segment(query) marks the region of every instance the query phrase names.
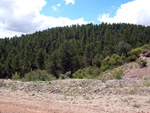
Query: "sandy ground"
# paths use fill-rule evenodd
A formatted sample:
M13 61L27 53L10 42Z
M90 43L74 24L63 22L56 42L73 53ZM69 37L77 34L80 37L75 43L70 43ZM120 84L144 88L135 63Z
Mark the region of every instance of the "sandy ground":
M86 113L98 112L97 110L90 107L86 105L81 105L83 106L70 104L63 102L46 101L44 101L40 99L38 100L39 99L24 98L20 98L17 96L18 97L10 96L4 95L6 96L1 96L0 101L0 109L1 113L84 113L88 112Z
M108 96L98 97L100 98L96 100L80 101L76 102L72 101L56 101L42 100L39 98L24 98L17 96L0 95L0 109L1 113L107 113L105 112L110 113L150 113L150 104L148 103L146 103L150 98L145 96L138 96L140 97L134 96ZM134 107L135 104L133 103L138 103L137 106L137 107ZM138 104L139 105L139 109L138 106Z
M128 80L112 80L105 83L97 80L64 80L54 81L49 85L45 82L38 82L34 83L30 82L24 83L25 82L6 80L0 80L0 113L150 113L150 88L149 86L150 80L127 79Z

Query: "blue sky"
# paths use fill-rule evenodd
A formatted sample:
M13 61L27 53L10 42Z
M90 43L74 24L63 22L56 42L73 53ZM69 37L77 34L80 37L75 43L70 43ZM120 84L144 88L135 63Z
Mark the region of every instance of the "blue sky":
M94 22L96 24L100 24L100 21L98 21L98 15L101 15L105 13L109 13L112 17L114 16L117 10L121 5L122 4L127 3L133 0L75 0L75 2L74 4L70 3L67 5L66 6L65 0L46 0L47 4L41 9L43 10L39 12L47 16L51 16L56 18L61 17L66 17L72 19L72 20L80 18L84 18L84 20L90 22ZM53 10L53 7L57 8L55 9L57 10ZM56 6L59 4L61 4L61 6Z
M0 0L0 38L8 37L12 37L16 35L19 36L22 34L26 34L33 33L37 31L41 31L50 28L60 26L64 26L68 25L70 26L74 24L79 24L79 25L91 23L96 24L101 24L102 22L111 24L114 23L127 23L148 26L150 26L150 0Z

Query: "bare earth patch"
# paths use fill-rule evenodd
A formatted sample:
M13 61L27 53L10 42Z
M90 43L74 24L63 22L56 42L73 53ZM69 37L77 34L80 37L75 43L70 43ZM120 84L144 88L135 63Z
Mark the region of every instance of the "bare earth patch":
M150 79L141 79L132 78L128 79L116 80L111 80L104 82L99 81L101 80L81 80L77 79L69 80L71 79L65 80L60 80L48 82L26 82L7 80L0 80L0 112L3 113L60 113L115 113L140 113L144 112L145 113L150 113Z
M124 68L125 72L125 76L124 74L123 78L145 78L143 77L148 78L150 78L150 57L140 57L140 59L142 59L146 61L147 62L147 66L143 68L140 68L138 65L138 63L133 63L127 64L128 66L127 65L125 70Z

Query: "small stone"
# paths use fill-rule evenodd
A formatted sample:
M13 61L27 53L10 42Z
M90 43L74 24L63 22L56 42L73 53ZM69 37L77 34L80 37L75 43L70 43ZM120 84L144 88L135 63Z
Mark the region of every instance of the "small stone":
M53 84L50 82L49 80L49 84Z
M95 107L99 107L96 105L92 106Z
M72 102L72 104L79 104L76 102Z
M114 100L115 104L117 101L118 100Z
M107 107L109 107L108 103L106 106Z

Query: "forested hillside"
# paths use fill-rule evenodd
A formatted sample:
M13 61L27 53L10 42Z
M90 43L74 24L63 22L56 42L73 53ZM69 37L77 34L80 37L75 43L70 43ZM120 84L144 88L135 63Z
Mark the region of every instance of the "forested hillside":
M46 70L50 74L54 75L57 78L59 78L60 74L64 74L67 72L71 72L70 77L72 77L72 74L79 69L91 66L97 67L101 69L103 60L108 56L110 56L114 54L118 54L122 57L126 57L128 56L127 52L131 50L131 48L136 48L149 43L150 39L150 27L145 27L140 25L120 24L107 24L101 23L103 24L97 25L89 24L81 26L77 25L62 27L58 27L49 29L42 31L37 32L33 34L23 35L20 37L16 37L10 38L0 39L0 78L12 78L15 73L19 73L20 77L24 77L26 73L36 70Z

